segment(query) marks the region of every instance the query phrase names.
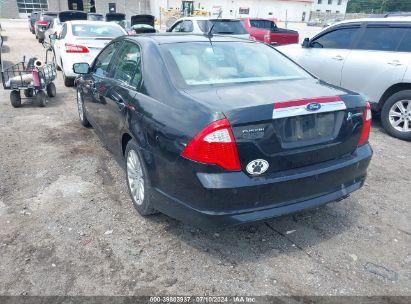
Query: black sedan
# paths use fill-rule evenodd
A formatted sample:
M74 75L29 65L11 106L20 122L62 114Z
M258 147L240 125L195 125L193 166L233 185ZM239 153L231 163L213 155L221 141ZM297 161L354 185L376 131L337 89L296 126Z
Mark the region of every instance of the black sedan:
M180 220L202 227L230 225L266 219L341 200L363 185L372 153L368 140L371 124L370 105L360 95L327 84L318 80L270 46L252 41L226 37L191 35L144 35L135 37L124 36L114 40L100 52L91 67L86 63L74 64L74 71L81 75L77 78L78 108L81 123L85 126L91 125L110 151L125 160L129 192L136 209L143 215L158 211Z

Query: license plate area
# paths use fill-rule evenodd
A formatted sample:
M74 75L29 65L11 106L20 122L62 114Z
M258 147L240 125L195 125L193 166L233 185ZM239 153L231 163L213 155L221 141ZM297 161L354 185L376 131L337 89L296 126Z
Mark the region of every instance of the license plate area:
M292 148L323 143L329 141L331 141L337 137L343 121L344 111L339 111L337 112L333 112L319 113L289 117L274 120L274 124L279 141L283 148Z

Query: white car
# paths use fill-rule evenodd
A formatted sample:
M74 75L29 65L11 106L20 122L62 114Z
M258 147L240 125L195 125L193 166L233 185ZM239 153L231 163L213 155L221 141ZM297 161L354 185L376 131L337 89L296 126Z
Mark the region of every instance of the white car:
M66 86L73 86L75 77L78 75L73 72L73 63L86 62L91 64L100 51L113 39L120 36L127 35L127 33L122 27L115 23L100 21L82 21L71 21L63 23L60 34L55 38L54 47L56 59L57 67L62 70L63 74L64 82Z
M205 17L185 17L176 21L166 32L180 33L184 33L201 34L208 33L213 25L212 34L227 35L236 37L240 38L251 39L249 34L242 23L242 21L238 19L225 19Z
M344 21L328 27L311 39L305 38L303 45L280 46L276 48L298 63L320 79L337 86L361 93L371 104L374 111L380 112L382 125L389 134L400 139L411 140L411 17L393 17L391 18L370 18Z

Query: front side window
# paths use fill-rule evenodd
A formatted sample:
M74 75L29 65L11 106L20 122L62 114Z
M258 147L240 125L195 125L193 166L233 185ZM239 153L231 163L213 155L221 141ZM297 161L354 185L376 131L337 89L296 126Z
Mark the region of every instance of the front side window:
M316 39L311 42L311 47L316 48L321 48L344 49L349 49L351 46L357 34L358 34L359 28L348 28L338 29L334 31L327 33Z
M180 75L183 80L183 86L211 85L269 81L311 78L309 74L288 59L280 53L268 46L263 44L240 42L214 42L211 44L207 42L198 42L196 43L182 43L165 45L161 46L164 52L169 71L171 72L170 77L174 79L176 75Z
M407 32L403 38L398 49L398 51L403 52L411 52L411 27Z
M368 50L387 51L395 51L408 29L404 27L379 27L367 27L358 45L358 49Z
M107 77L108 75L108 71L111 60L117 49L120 45L120 42L115 42L106 47L95 60L93 70L95 75L102 77Z
M141 56L139 47L135 44L130 42L125 42L121 50L117 60L115 64L116 68L114 70L113 78L137 88L140 83L142 78L141 65Z

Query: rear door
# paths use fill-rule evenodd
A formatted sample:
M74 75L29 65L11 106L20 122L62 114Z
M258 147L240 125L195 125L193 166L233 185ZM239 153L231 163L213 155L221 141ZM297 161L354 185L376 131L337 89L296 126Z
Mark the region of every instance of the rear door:
M411 33L410 25L405 24L369 23L358 42L348 56L343 67L341 86L348 89L361 93L371 102L378 103L382 95L390 86L401 82L403 78L408 65L411 61L411 57L409 52L398 51L401 44L405 48L407 43L402 43Z
M345 25L335 29L326 32L314 38L305 52L302 52L302 56L298 58L298 62L304 67L319 78L331 84L339 86L341 83L341 75L344 63L351 50L351 47L358 37L360 29L360 24L353 25Z

